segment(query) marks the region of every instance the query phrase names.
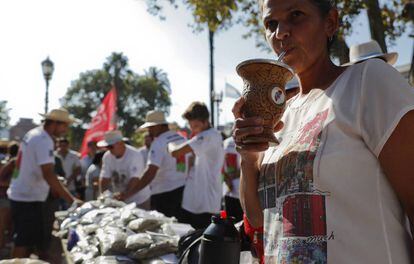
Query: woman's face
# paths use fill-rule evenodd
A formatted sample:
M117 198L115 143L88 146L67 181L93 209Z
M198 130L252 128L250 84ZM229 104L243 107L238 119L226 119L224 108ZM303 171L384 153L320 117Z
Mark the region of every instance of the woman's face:
M283 50L287 51L283 61L290 66L299 74L305 71L311 67L320 59L325 59L328 54L327 47L327 41L329 37L333 35L336 30L336 25L337 13L332 11L324 18L317 7L309 0L264 0L263 11L263 20L265 28L267 41L276 54L280 54Z

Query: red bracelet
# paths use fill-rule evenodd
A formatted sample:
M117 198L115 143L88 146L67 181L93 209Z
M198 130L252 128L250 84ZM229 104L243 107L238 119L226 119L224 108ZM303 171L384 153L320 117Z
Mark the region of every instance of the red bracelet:
M244 229L245 233L251 241L252 253L256 257L260 259L260 263L264 263L264 250L263 239L263 235L264 229L263 231L263 226L256 228L250 225L250 224L245 214L243 215Z

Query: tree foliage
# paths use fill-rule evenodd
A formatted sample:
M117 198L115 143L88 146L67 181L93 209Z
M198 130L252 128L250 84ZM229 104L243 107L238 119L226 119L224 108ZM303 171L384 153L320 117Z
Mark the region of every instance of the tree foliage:
M182 0L181 2L191 11L194 19L194 24L191 25L195 31L201 31L205 28L206 24L209 31L215 32L221 29L225 29L232 25L232 20L233 14L238 8L238 3L245 0ZM176 8L179 7L178 0L146 0L148 8L148 10L151 14L160 16L160 18L164 19L166 18L162 15L163 3L168 2Z
M113 53L107 59L102 68L88 71L81 73L78 79L73 81L66 94L62 99L62 104L72 114L77 118L81 120L83 125L74 126L72 133L72 138L79 141L82 140L84 130L90 122L97 109L107 92L115 85L117 92L117 115L118 126L123 132L125 136L131 136L140 125L144 122L146 113L151 110L156 109L168 113L171 103L168 91L170 86L167 74L160 69L152 67L145 73L141 75L133 72L129 67L128 62L128 58L121 53ZM157 76L149 74L151 72L157 72Z
M10 118L9 114L9 110L7 107L7 101L0 101L0 129L8 128L9 126Z
M337 40L334 44L332 51L333 56L339 58L342 64L348 59L348 47L345 41L345 37L350 35L353 31L355 20L356 17L367 9L368 19L372 33L372 38L377 40L386 52L387 46L394 45L396 39L403 34L406 28L407 19L402 16L404 5L408 0L394 0L390 1L368 0L335 0L336 4L340 13L341 26L337 36ZM256 46L261 49L270 52L264 36L264 30L261 21L261 12L258 0L181 0L192 11L196 27L207 21L212 21L208 28L229 28L234 22L246 26L246 32L242 35L246 38L254 38L256 42ZM150 13L160 15L162 11L162 3L167 2L164 0L147 0ZM177 0L169 0L167 1L177 7ZM379 10L374 10L377 5ZM381 32L377 32L378 28Z

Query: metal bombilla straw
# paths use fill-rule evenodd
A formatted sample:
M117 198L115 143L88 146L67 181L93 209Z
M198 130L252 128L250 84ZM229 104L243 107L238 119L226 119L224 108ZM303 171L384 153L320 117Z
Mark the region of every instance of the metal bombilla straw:
M277 62L282 62L283 59L287 51L285 50L284 49L278 57Z

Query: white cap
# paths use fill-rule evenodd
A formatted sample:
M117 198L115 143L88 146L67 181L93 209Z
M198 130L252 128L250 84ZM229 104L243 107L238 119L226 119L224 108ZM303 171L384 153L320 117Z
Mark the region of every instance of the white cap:
M105 133L104 138L104 139L98 142L97 145L99 147L106 147L114 144L118 142L123 141L123 136L121 131L117 130L112 130L114 131L109 131Z

